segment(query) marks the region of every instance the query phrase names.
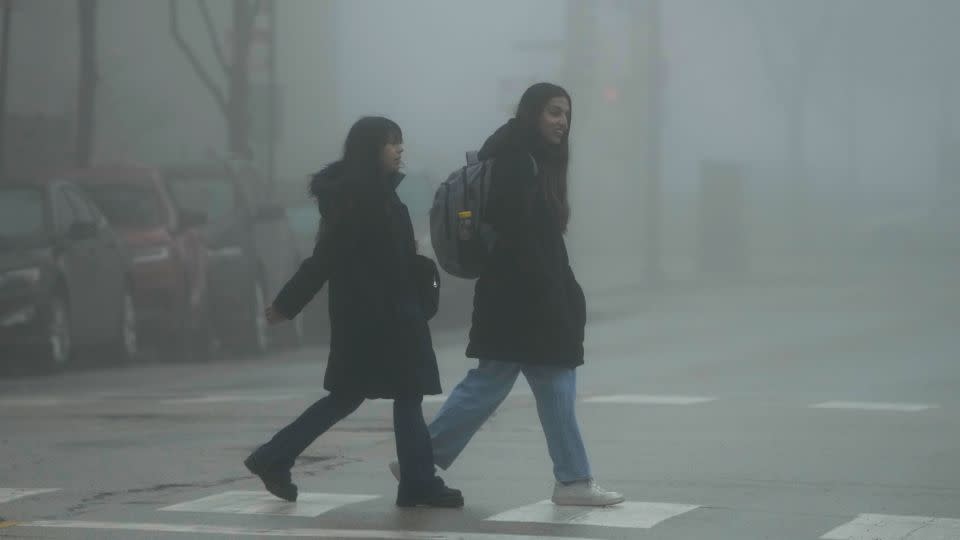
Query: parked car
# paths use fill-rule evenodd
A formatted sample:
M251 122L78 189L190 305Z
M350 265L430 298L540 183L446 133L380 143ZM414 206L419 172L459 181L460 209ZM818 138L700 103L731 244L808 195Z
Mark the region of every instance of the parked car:
M316 203L305 195L305 188L303 188L299 197L287 197L286 210L287 219L294 236L301 260L311 255L313 251L319 226L319 215ZM327 289L326 285L298 316L299 322L303 329L303 342L313 344L324 343L329 337L329 322Z
M0 347L5 368L16 362L27 362L26 368L50 370L63 368L73 360L78 346L107 345L111 353L123 360L135 358L138 350L138 337L129 256L120 238L110 227L106 219L79 187L61 179L40 182L6 183L0 185Z
M222 161L173 166L164 168L164 176L175 203L180 209L204 214L208 222L205 231L209 260L209 283L213 320L218 336L225 345L239 352L261 354L273 343L299 344L303 333L300 321L270 329L263 314L267 304L299 266L299 254L283 208L275 200L263 177L248 163Z
M132 271L135 303L141 328L145 338L178 358L205 358L212 352L213 336L208 314L207 273L207 255L201 227L206 222L203 214L176 209L158 169L136 164L105 164L65 173L67 177L81 185L103 212L113 227L121 234L132 253Z

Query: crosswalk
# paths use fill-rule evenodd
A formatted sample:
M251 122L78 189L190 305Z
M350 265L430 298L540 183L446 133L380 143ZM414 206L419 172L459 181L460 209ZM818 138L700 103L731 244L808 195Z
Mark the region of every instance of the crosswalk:
M831 401L815 404L810 406L811 408L830 409L842 409L872 411L914 412L919 412L931 409L940 407L934 404L906 403L867 402Z
M658 405L688 405L706 403L717 400L716 398L691 396L661 395L616 394L618 395L598 396L589 397L582 400L586 403L632 404Z
M119 396L101 395L79 396L32 396L0 398L0 408L20 409L27 408L49 408L104 404L114 404L121 401L128 401L132 403L152 404L171 409L179 407L243 404L267 404L281 402L301 402L319 399L324 394L310 393L295 393L269 394L253 393L214 393L180 396ZM580 397L580 402L586 405L684 406L722 403L726 398L711 396L644 394L622 394L585 394ZM862 411L918 413L942 408L938 403L915 403L876 401L855 401L833 400L804 404L805 408ZM533 400L533 393L527 390L515 390L508 396L508 400ZM439 405L445 402L449 395L424 396L424 405ZM391 400L372 400L368 403L375 406L392 405Z
M259 536L264 537L423 540L592 540L568 535L561 527L590 527L600 531L611 530L625 531L653 529L667 523L694 517L698 511L710 509L701 505L663 502L628 501L619 505L605 508L557 506L546 500L504 509L473 524L494 523L517 526L543 524L554 526L550 535L426 530L358 529L303 527L301 522L279 527L274 519L268 526L250 526L216 525L205 522L203 514L224 514L302 518L318 518L351 507L392 503L381 495L302 492L295 503L281 501L262 491L226 491L153 509L158 512L188 512L197 523L167 522L158 516L156 520L139 522L63 519L47 519L28 521L0 521L0 529L46 529L183 534L230 537ZM828 531L812 531L810 537L826 540L960 540L960 519L948 517L917 516L865 513L845 518L837 517ZM0 488L0 504L63 492L57 488ZM367 514L377 510L370 506L361 508Z
M159 509L163 511L202 512L237 514L253 514L315 517L346 505L374 500L380 497L375 495L361 495L310 493L299 493L296 504L291 504L273 497L269 493L252 491L230 491L223 493L177 504Z
M634 502L628 501L615 506L601 508L558 506L549 501L541 501L534 504L512 509L486 519L492 521L562 524L643 529L649 529L666 520L694 510L700 506L668 503Z
M0 488L0 504L31 496L58 491L58 489L34 489L12 488Z
M871 514L862 514L855 519L829 532L820 538L824 540L897 540L909 538L911 540L947 540L960 538L960 519L937 518L917 516L906 516Z

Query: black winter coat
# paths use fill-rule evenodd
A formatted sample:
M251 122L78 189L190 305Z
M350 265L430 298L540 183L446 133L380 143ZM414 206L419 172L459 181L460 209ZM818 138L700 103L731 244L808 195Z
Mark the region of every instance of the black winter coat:
M274 300L274 308L289 319L296 316L321 288L329 280L329 309L331 325L330 351L323 387L331 392L373 398L394 398L439 394L441 390L437 365L427 320L418 297L414 268L416 253L414 234L408 210L394 191L403 177L397 174L377 202L320 232L313 254L307 258ZM338 176L335 165L317 174L312 184L321 212L343 204L345 180Z
M562 232L552 218L540 179L535 173L530 151L518 141L512 123L508 123L487 140L479 154L480 159L494 158L491 191L483 216L496 232L494 247L476 284L472 325L467 353L468 357L573 368L584 363L583 345L586 316L585 296L570 267Z

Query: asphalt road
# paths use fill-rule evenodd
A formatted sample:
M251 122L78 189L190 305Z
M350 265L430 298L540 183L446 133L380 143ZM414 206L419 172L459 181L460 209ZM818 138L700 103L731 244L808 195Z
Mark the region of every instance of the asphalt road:
M465 492L464 510L407 510L394 507L395 483L386 466L394 457L390 402L369 402L309 448L293 472L302 500L294 505L271 499L240 464L245 455L320 395L326 351L322 347L277 353L262 359L223 358L210 364L151 364L81 370L48 377L22 377L0 381L0 504L1 538L139 539L280 537L503 540L561 538L696 540L805 539L960 540L960 279L948 268L906 270L837 280L681 290L659 296L628 288L592 293L586 364L579 372L578 414L599 483L627 495L627 504L607 510L559 509L547 503L552 489L551 469L530 390L521 378L505 403L444 477ZM474 362L463 357L464 330L448 324L434 333L445 389L451 388ZM428 418L438 410L439 398L425 404Z

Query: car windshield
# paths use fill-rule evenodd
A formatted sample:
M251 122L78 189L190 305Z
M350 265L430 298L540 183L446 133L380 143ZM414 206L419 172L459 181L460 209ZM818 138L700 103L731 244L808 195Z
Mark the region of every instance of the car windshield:
M85 191L93 200L111 224L119 228L152 228L163 224L165 220L162 204L155 191L146 186L131 184L97 184L84 186Z
M233 186L228 180L212 178L199 178L194 177L169 179L168 184L177 208L206 215L209 222L218 221L234 212L236 205L236 194Z
M0 245L14 244L19 245L32 242L44 237L46 230L46 209L43 192L40 188L26 187L0 188Z

